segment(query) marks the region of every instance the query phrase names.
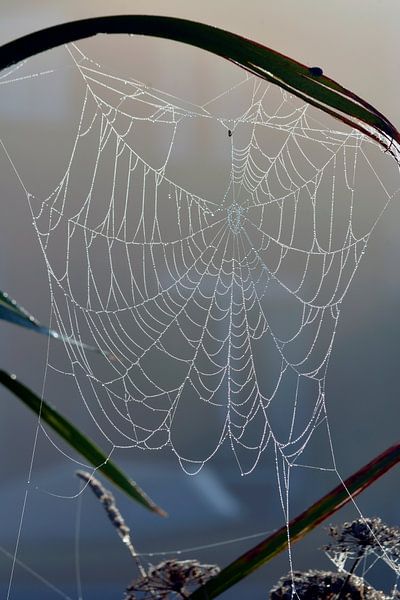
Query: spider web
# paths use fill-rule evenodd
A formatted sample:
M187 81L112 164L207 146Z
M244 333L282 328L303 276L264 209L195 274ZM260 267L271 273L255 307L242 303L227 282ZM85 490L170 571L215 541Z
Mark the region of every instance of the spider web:
M342 301L363 254L375 221L356 223L362 198L355 196L357 163L367 161L360 132L327 130L311 116L308 108L283 91L249 76L204 106L193 106L136 81L105 72L72 46L70 52L86 88L76 137L67 167L56 188L44 199L27 194L49 275L53 316L60 332L99 347L105 352L102 360L69 345L66 349L72 369L68 370L49 359L49 367L72 377L91 416L112 446L151 449L171 448L187 472L196 472L228 441L243 474L251 471L269 445L288 463L295 464L316 429L325 418L325 377ZM211 122L220 136L230 163L217 192L201 195L180 184L175 148L183 134L208 127ZM219 113L225 105L233 111L237 92L248 98L245 110L228 119ZM204 427L202 456L187 438L189 428L194 434ZM152 157L142 139L161 134L158 153ZM80 171L83 160L88 173L83 183Z
M275 453L280 499L287 523L289 519L290 470L296 466L337 471L333 453L331 467L309 464L305 449L321 429L331 445L325 401L325 381L342 304L375 226L394 194L387 189L377 169L377 146L356 130L339 130L337 123L279 88L242 73L231 87L199 106L126 76L119 76L88 58L75 44L67 49L83 88L75 138L64 171L50 194L38 195L23 183L48 273L53 326L65 335L102 349L101 357L71 344L50 346L46 373L71 381L79 392L83 405L110 447L173 451L186 473L195 474L225 445L229 445L242 474L253 472L268 447ZM191 156L199 140L210 145L209 156ZM19 80L18 68L5 75L4 84ZM365 198L373 196L374 206L365 207Z

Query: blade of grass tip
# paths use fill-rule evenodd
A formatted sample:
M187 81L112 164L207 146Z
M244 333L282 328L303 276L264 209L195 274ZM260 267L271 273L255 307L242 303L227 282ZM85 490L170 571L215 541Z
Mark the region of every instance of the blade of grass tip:
M29 34L0 47L0 71L35 54L72 42L101 33L146 35L168 39L188 44L209 51L230 61L257 76L278 85L345 123L357 129L378 143L396 157L396 150L392 148L392 141L400 142L400 133L389 120L369 103L325 75L320 67L309 67L261 44L224 30L201 23L171 17L151 15L109 15L63 23Z
M84 435L64 417L27 387L16 379L15 375L11 375L0 369L0 383L15 395L27 406L37 414L40 418L44 422L60 435L68 444L84 457L99 471L130 497L148 509L162 516L166 516L166 512L154 503L144 491L133 481L126 476L89 438Z
M37 319L21 306L5 292L0 291L0 319L26 328L47 336L76 346L88 351L99 353L112 359L113 355L98 348L81 342L70 336L63 335L41 324Z
M301 539L314 528L349 502L394 466L400 462L400 443L390 447L329 492L290 522L287 527L283 526L257 545L246 552L226 567L217 575L190 595L190 600L201 600L215 598L238 582L269 561L288 547L288 534L292 545Z

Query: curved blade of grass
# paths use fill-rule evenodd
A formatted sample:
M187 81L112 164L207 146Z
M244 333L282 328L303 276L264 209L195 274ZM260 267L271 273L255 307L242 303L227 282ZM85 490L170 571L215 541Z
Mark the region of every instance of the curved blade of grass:
M396 157L396 151L392 146L393 140L400 144L400 133L388 119L370 104L332 79L324 75L319 67L309 67L299 62L260 44L224 30L201 23L171 17L142 15L111 15L80 20L57 25L29 34L0 47L0 70L8 67L33 55L61 45L101 33L126 34L138 34L159 37L185 43L209 51L230 61L252 73L279 86L356 129L378 142Z
M89 351L96 352L105 355L110 355L97 347L94 347L79 341L72 337L65 336L39 323L35 317L31 315L28 311L18 304L14 299L10 298L7 293L0 291L0 319L7 321L12 323L32 330L36 332L58 340L63 341Z
M288 526L283 526L271 535L224 568L221 572L189 596L190 600L201 600L215 598L287 548L289 535L291 546L301 539L319 524L337 511L354 498L395 465L400 462L400 443L389 448L332 490L291 521Z
M73 448L83 456L99 471L130 497L152 511L162 516L166 516L165 511L156 505L138 485L124 474L101 450L64 417L13 376L0 369L0 383L14 394L27 406L31 409L48 425L53 429Z

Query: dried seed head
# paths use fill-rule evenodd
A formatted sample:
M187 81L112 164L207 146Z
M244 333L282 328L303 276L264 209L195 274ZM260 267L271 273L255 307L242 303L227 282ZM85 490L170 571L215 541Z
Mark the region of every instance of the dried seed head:
M87 483L102 504L110 520L120 535L124 542L128 540L130 535L130 531L116 505L114 495L102 485L101 482L88 472L81 471L77 471L76 475Z
M382 522L380 518L364 518L350 522L346 522L341 526L330 527L329 535L333 538L332 542L324 548L330 558L335 562L338 556L342 556L344 560L365 557L371 554L378 556L390 564L392 568L398 569L400 564L400 530L395 527L391 527Z
M219 572L220 568L216 565L201 564L196 560L187 560L183 561L173 560L168 560L162 562L155 566L150 566L146 574L133 582L128 588L125 600L148 600L156 598L158 600L186 598L189 593L215 575Z
M311 570L307 572L293 572L282 578L270 592L270 600L293 600L293 598L300 600L336 600L340 596L340 600L389 600L387 596L382 592L374 589L365 583L363 579L357 576L344 573L339 573Z
M101 482L88 472L81 471L77 471L76 474L81 479L86 482L103 506L110 520L116 529L122 540L128 549L134 560L142 577L145 573L145 571L134 547L130 535L130 530L116 505L114 495L102 485Z

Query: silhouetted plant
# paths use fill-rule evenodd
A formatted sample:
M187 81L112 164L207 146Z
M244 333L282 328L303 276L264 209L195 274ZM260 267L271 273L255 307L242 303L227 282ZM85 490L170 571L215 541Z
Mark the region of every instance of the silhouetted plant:
M150 565L145 576L143 576L134 581L127 589L127 595L124 600L148 600L155 599L160 600L188 598L190 594L195 588L204 583L219 572L218 565L201 564L196 560L189 560L179 561L174 559L161 562L157 566Z
M362 577L345 573L330 572L326 571L311 570L306 572L299 572L295 571L280 579L276 586L270 591L270 600L291 600L294 598L300 600L388 600L388 597L382 592L374 589L366 583Z

